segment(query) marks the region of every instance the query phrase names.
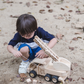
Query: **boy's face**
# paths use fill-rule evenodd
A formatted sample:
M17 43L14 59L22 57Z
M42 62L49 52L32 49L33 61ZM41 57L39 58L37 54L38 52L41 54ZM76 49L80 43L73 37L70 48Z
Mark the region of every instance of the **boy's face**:
M29 34L25 34L24 36L21 36L26 39L29 39L33 37L35 32L35 31Z

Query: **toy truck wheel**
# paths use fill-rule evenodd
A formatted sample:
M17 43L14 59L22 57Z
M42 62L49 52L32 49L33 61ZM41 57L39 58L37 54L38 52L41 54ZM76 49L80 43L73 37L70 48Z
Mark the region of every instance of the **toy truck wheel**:
M44 78L48 83L51 79L51 75L47 74L46 74Z
M36 71L33 70L29 72L29 76L33 78L35 78L37 75Z
M56 76L52 76L52 81L53 83L57 83L58 81L58 77Z

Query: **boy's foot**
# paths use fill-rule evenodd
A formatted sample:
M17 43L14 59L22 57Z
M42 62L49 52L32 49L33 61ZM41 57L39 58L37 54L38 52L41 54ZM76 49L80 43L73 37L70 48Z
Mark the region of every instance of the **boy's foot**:
M20 76L20 82L24 82L27 77L28 76L24 73L21 73Z
M29 63L31 62L27 61L28 62L22 61L19 67L19 75L20 73L22 77L23 72L25 75L27 73L27 69L29 65Z
M20 76L22 78L26 78L28 76L24 73L21 73Z

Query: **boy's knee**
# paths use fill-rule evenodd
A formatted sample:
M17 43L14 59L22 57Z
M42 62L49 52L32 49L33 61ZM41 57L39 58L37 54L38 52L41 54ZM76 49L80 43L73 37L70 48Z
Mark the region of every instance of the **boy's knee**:
M24 48L23 46L20 50L20 52L25 53L29 52L29 48L26 46Z

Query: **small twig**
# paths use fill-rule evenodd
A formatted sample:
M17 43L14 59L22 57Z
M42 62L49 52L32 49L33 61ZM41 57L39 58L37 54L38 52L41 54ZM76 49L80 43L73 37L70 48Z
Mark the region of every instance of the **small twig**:
M27 58L26 57L22 55L22 57L24 57L25 59L29 59Z

